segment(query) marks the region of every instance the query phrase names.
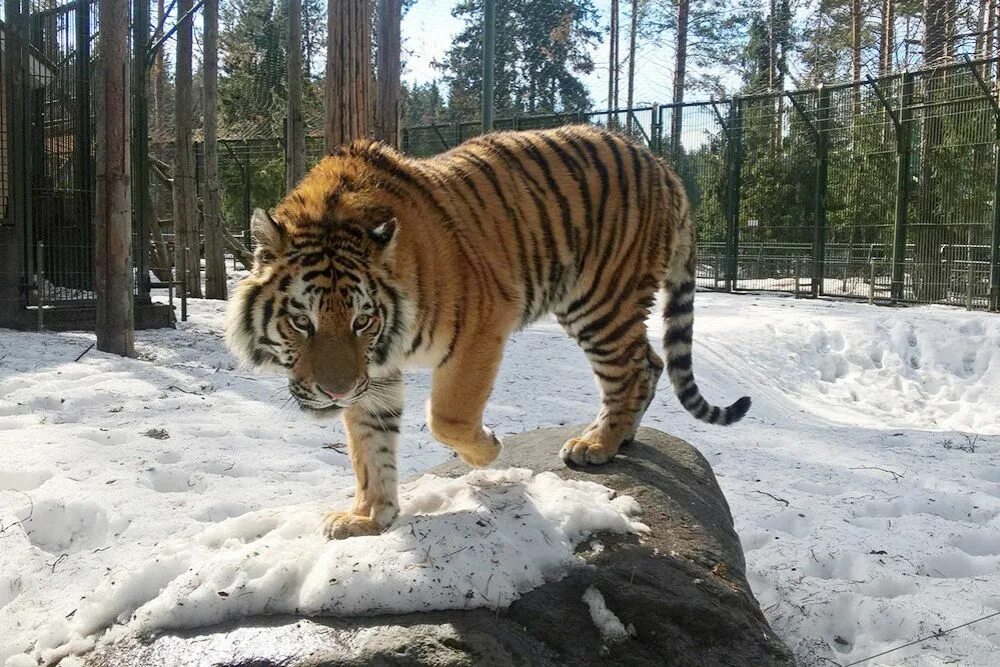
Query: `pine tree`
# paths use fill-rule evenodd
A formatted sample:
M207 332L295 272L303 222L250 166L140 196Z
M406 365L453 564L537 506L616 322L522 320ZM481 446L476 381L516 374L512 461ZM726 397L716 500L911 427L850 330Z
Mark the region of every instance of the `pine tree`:
M589 108L591 102L586 88L576 75L592 71L593 65L589 49L598 39L596 11L589 0L497 0L494 107L498 117L525 113L546 113L565 109L580 110ZM480 109L482 42L482 0L462 0L453 11L453 15L464 20L465 28L455 39L442 64L444 79L449 89L449 112L456 120L474 117Z
M257 136L274 137L284 133L285 97L284 82L287 70L284 32L286 23L284 5L272 0L230 0L220 8L222 29L219 36L222 55L219 84L220 118L220 134L244 137Z

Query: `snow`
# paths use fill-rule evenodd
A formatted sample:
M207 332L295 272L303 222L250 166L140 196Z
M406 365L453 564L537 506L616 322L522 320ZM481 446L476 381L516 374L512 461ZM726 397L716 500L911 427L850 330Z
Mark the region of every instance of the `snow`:
M567 551L520 551L533 573L499 588L505 570L487 559L491 545L471 516L487 517L499 532L519 530L508 509L473 503L485 493L532 497L530 525L544 526L554 545L569 550L605 521L630 531L634 505L598 489L561 487L580 511L557 514L546 482L517 471L487 471L456 481L425 479L404 489L403 518L388 535L329 544L317 539L321 510L347 507L354 483L338 422L308 420L289 405L283 379L238 369L221 342L223 303L190 301L191 320L174 330L137 332L138 359L121 359L88 349L91 334L0 332L0 664L35 664L21 653L55 647L113 621L145 626L178 625L255 611L318 609L335 601L343 609L376 609L406 582L405 560L394 560L393 580L350 571L333 553L360 553L418 561L422 544L453 589L394 596L393 605L502 605L534 583L557 575ZM710 460L729 502L747 557L748 577L772 627L805 665L851 662L1000 610L1000 317L942 307L891 309L855 303L699 292L695 328L695 372L707 398L721 404L748 393L755 404L743 422L727 429L700 424L683 412L664 380L644 423L690 441ZM501 437L539 427L589 421L597 411L597 391L581 351L550 319L513 336L485 420ZM992 618L879 658L871 664L990 664L1000 644L1000 618ZM408 398L400 451L400 472L404 478L450 458L450 451L434 442L423 424L430 374L416 371L407 376ZM659 317L652 317L652 336L661 336ZM93 640L84 639L69 649L85 649ZM265 545L272 557L253 554Z
M322 531L323 507L307 505L250 513L221 522L188 539L161 545L155 558L96 591L69 621L50 623L36 647L44 661L91 647L93 637L120 619L129 619L102 637L106 641L127 633L205 626L245 616L280 613L345 616L481 607L505 608L516 598L579 563L573 547L592 531L643 532L645 526L628 518L639 511L633 499L591 482L562 480L552 472L533 475L529 469L476 471L454 480L426 474L402 490L403 516L382 536L328 542Z
M630 634L619 618L608 608L601 592L594 586L589 586L583 594L582 599L588 606L591 618L606 643L615 643L623 641L629 638Z

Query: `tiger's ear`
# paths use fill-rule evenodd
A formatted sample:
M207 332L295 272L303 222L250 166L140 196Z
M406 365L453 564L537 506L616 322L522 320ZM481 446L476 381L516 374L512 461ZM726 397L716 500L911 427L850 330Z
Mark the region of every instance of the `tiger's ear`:
M284 227L264 210L257 207L251 218L251 234L256 246L254 256L256 265L260 266L270 262L285 251L286 233Z
M380 249L385 250L389 248L395 237L398 226L398 221L394 216L376 226L367 233Z

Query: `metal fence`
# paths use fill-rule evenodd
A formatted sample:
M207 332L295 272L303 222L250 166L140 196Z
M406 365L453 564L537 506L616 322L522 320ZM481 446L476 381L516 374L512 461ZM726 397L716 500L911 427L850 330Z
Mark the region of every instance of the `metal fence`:
M814 89L743 96L725 100L645 107L611 112L568 113L496 120L496 129L528 129L584 122L612 127L651 147L678 171L692 200L699 229L698 284L711 289L789 292L801 296L839 296L900 303L943 303L997 311L1000 297L1000 151L1000 109L994 85L997 60L956 63L934 69ZM481 131L477 121L405 128L402 149L411 155L426 156L446 150Z

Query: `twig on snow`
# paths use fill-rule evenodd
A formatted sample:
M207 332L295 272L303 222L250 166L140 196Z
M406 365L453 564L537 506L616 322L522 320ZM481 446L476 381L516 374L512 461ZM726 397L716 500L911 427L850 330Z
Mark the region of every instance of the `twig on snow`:
M894 481L898 482L901 479L905 477L905 473L899 473L883 468L875 466L860 466L856 467L852 467L851 470L875 470L887 473L893 476Z
M767 496L777 501L783 503L787 508L790 504L788 500L774 495L770 493L758 490L754 490L754 492Z
M89 351L95 347L95 343L91 343L83 352L81 352L75 360L75 362L79 362Z

